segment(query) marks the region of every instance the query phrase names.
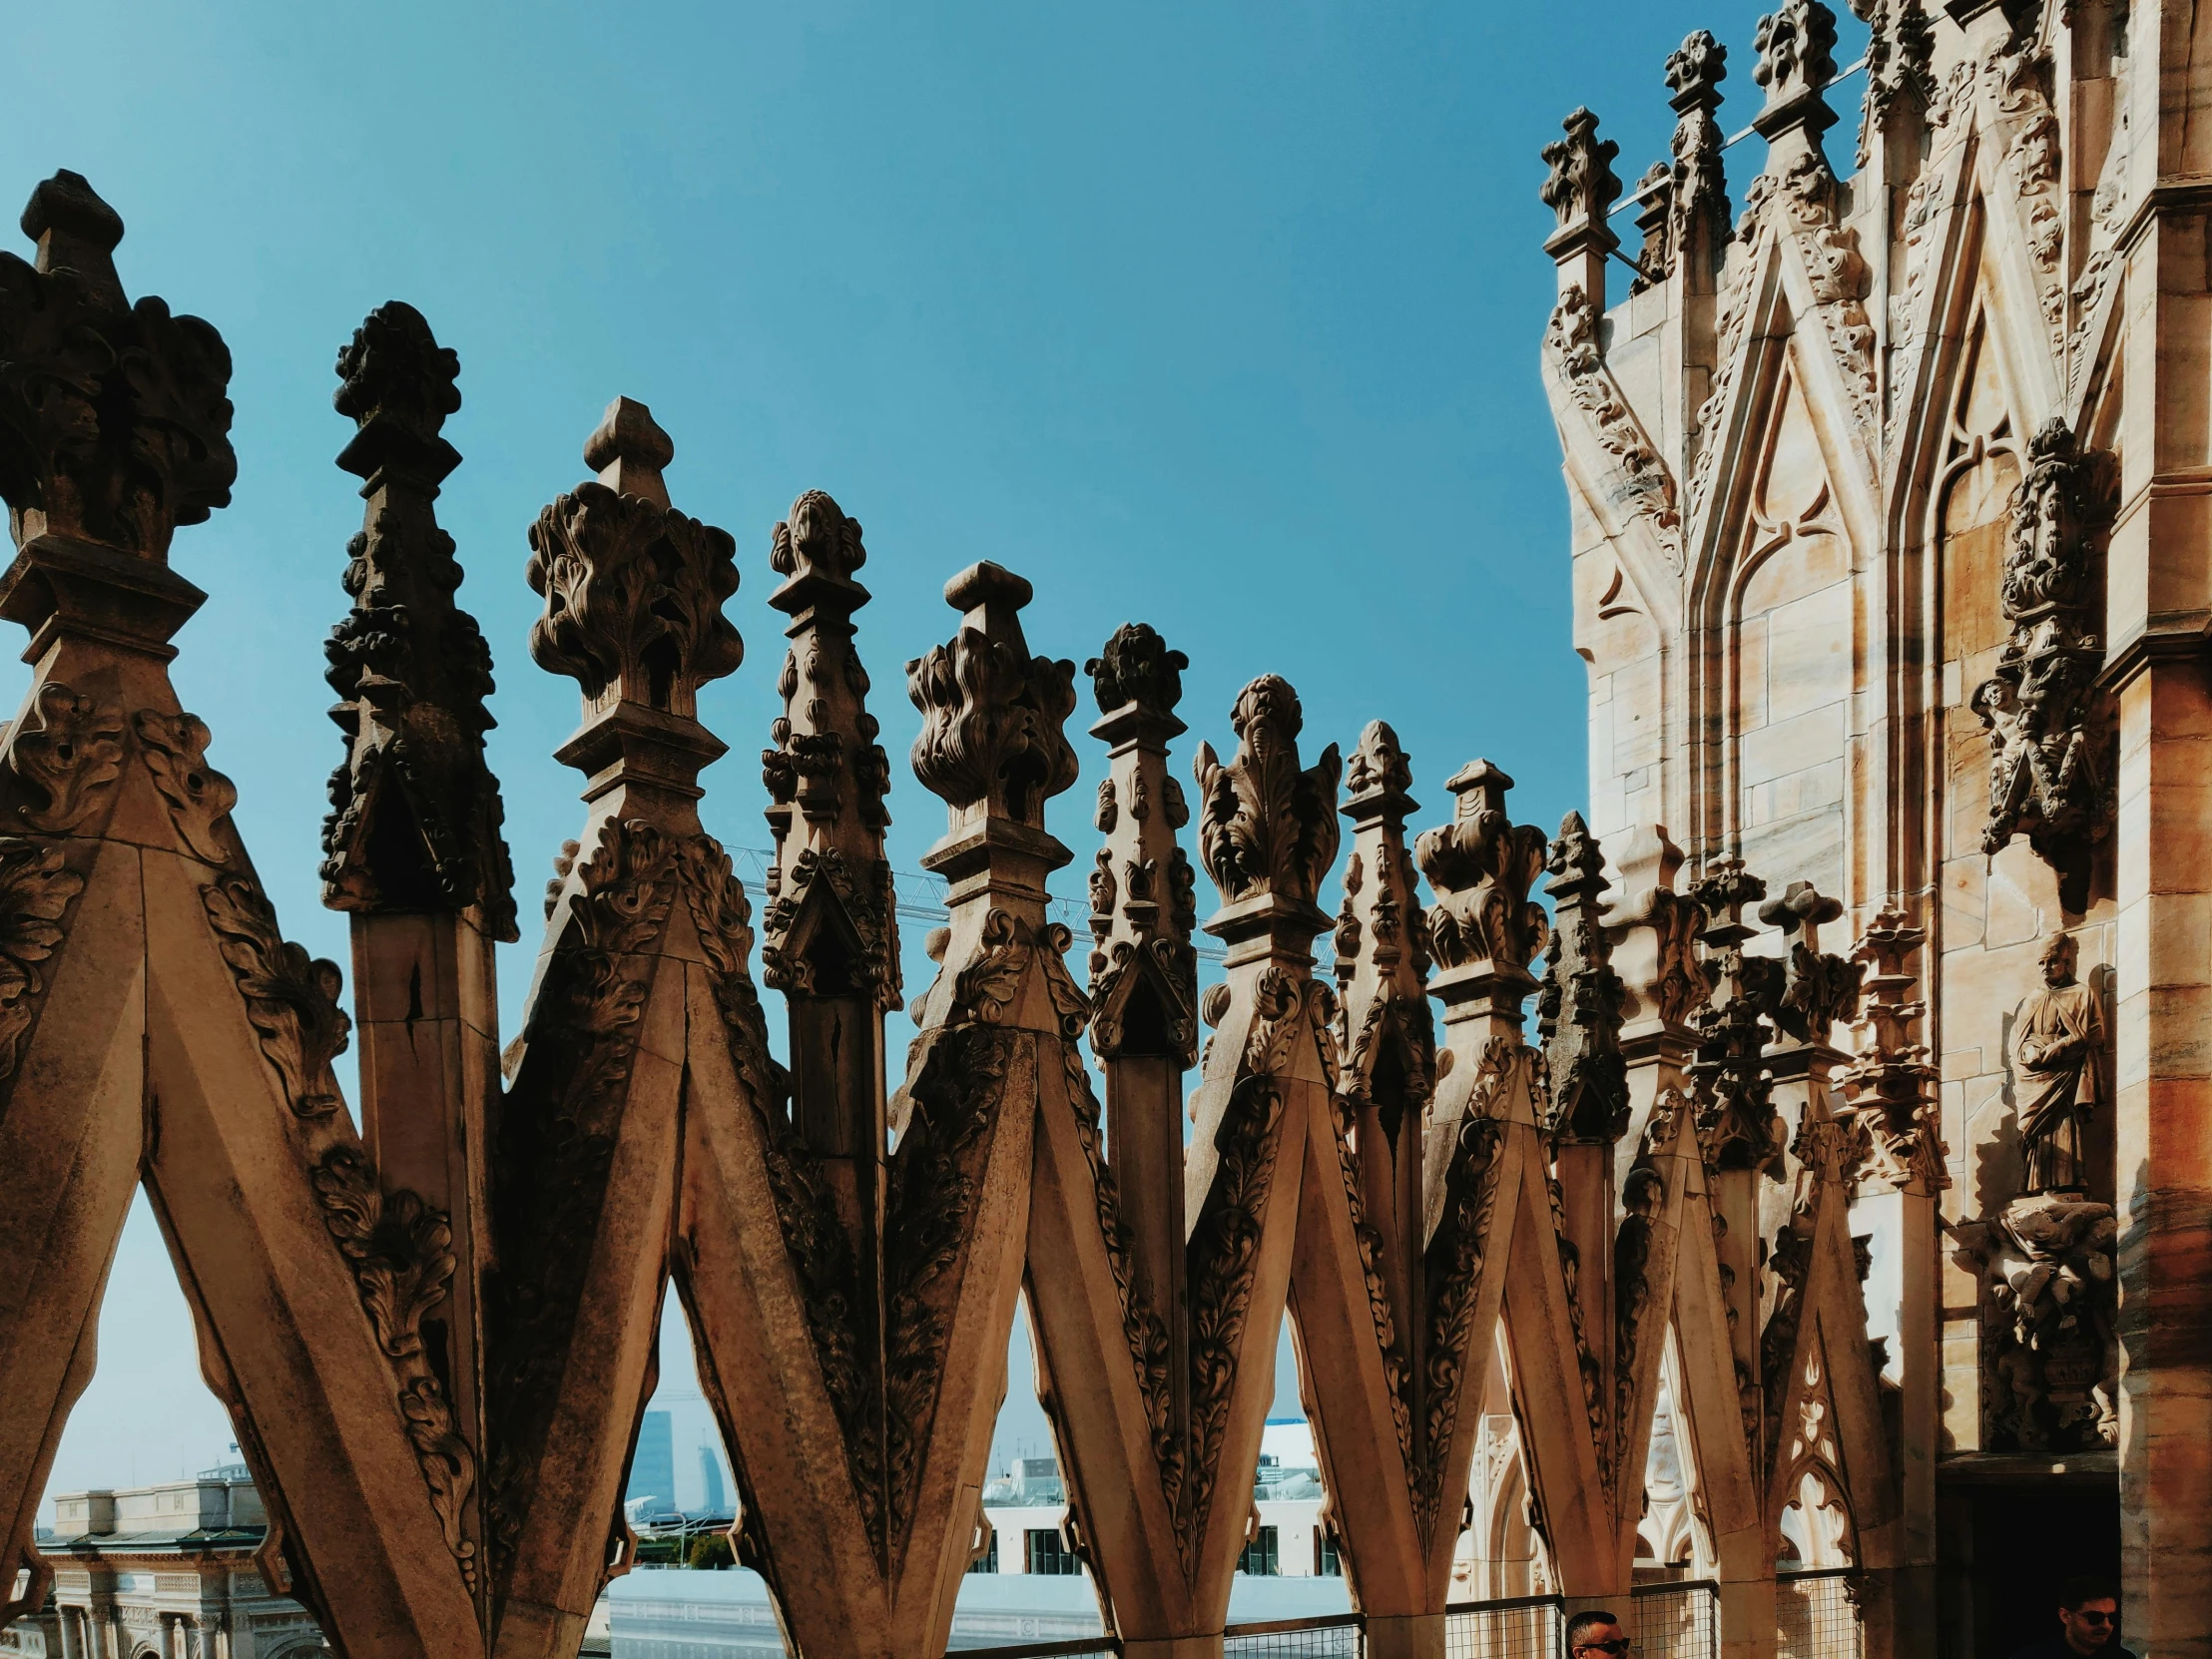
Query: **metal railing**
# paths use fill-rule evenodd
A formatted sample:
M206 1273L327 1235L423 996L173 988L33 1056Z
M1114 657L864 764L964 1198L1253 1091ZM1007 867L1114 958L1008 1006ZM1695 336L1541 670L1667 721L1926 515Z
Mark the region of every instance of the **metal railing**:
M1555 1596L1527 1597L1446 1605L1445 1659L1555 1659L1563 1650L1565 1615L1563 1602Z
M1778 1659L1864 1659L1864 1636L1851 1588L1858 1569L1846 1568L1780 1575L1777 1584Z
M1358 1613L1228 1625L1224 1634L1225 1659L1360 1659L1364 1646L1364 1617Z
M1719 1652L1719 1585L1712 1580L1662 1581L1638 1586L1631 1591L1635 1659L1717 1659Z

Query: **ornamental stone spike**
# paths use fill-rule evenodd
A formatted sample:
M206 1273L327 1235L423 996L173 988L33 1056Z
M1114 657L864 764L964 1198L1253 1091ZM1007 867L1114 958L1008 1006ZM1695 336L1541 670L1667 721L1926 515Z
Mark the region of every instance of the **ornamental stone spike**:
M733 537L669 506L661 472L673 455L673 443L642 403L621 397L612 402L585 446L585 462L599 474L544 508L529 533L528 581L546 604L530 635L530 653L541 668L579 681L585 722L555 757L588 775L585 799L596 804L619 793L672 814L671 828L696 830L697 775L727 748L695 719L699 685L735 672L743 661L743 643L722 607L739 585Z
M1445 1005L1447 1027L1476 1016L1487 1020L1490 1035L1507 1038L1519 1033L1522 1001L1537 986L1527 967L1546 942L1547 928L1541 907L1528 899L1528 891L1545 866L1547 840L1539 828L1511 824L1505 800L1513 779L1486 760L1476 759L1444 784L1456 801L1452 823L1420 833L1413 855L1437 895L1429 914L1430 946L1439 971L1429 988ZM1455 1049L1469 1040L1454 1034Z
M1595 315L1602 315L1605 308L1606 263L1620 241L1610 229L1607 217L1622 188L1611 166L1620 153L1617 142L1597 139L1598 118L1586 108L1578 108L1563 121L1564 137L1545 146L1539 155L1550 171L1540 191L1541 200L1555 211L1558 224L1543 246L1558 266L1559 293L1563 299L1571 290L1580 290Z
M825 491L803 493L774 531L770 564L785 580L768 602L789 617L789 648L778 686L785 706L761 759L777 855L768 873L763 958L767 985L801 996L869 996L885 1011L902 1005L891 870L882 850L890 773L878 722L865 706L870 683L854 644L853 615L871 596L852 576L867 559L860 526Z
M1718 87L1726 77L1727 49L1707 30L1691 34L1665 64L1665 79L1678 120L1672 141L1671 254L1679 269L1688 274L1694 291L1704 293L1713 290L1731 231L1724 156L1726 140L1716 114L1724 99Z
M1047 934L1045 879L1073 856L1044 827L1044 803L1074 784L1080 768L1063 726L1076 705L1073 662L1031 655L1018 616L1034 594L1029 581L986 560L957 573L944 587L945 602L963 615L952 640L907 663L907 693L923 720L910 754L914 775L947 806L947 832L921 857L923 867L946 879L951 928L938 977L912 1016L925 1030L950 1020L978 1017L963 989L986 962L1026 960ZM1008 1014L1007 1019L1042 1021L1044 1015Z
M460 404L457 354L439 344L414 307L393 300L370 313L338 357L335 408L359 424L336 464L363 479L364 526L350 541L343 583L354 607L325 643L328 682L340 700L330 715L347 737L347 757L330 778L322 872L324 904L356 913L478 909L477 924L493 939L518 938L500 792L485 760L484 735L494 724L484 704L493 688L490 652L474 619L453 602L464 575L433 509L441 482L461 460L440 429Z
M1826 88L1836 73L1837 20L1834 11L1821 0L1784 0L1776 12L1760 18L1754 41L1759 58L1753 77L1767 95L1752 125L1771 147L1767 172L1782 178L1801 152L1820 153L1822 136L1838 119L1825 97Z
M1599 918L1600 897L1611 884L1604 875L1602 850L1578 812L1568 812L1547 851L1545 892L1553 899L1554 919L1538 1001L1538 1031L1551 1081L1552 1118L1546 1127L1555 1141L1598 1142L1611 1146L1627 1129L1629 1104L1620 1041L1622 988L1610 964L1610 946Z
M230 354L216 328L198 317L173 315L163 300L150 296L129 304L111 259L123 233L122 221L79 174L64 171L35 188L21 226L37 245L36 267L0 253L0 494L9 504L11 534L20 549L48 535L106 547L164 564L175 528L206 521L214 509L229 505L238 465L231 443ZM180 627L199 595L155 581L131 608L148 613L133 631ZM55 605L43 582L0 599L6 615L36 629Z

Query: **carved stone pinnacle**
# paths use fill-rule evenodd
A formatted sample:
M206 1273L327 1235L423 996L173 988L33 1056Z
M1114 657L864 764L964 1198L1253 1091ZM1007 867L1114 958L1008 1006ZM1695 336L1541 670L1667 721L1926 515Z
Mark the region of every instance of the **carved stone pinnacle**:
M474 619L453 602L462 578L452 539L437 524L433 506L439 483L461 460L439 429L460 403L457 354L439 344L416 309L395 300L370 313L337 358L335 407L359 424L337 464L363 478L364 528L350 541L343 585L354 606L325 643L328 682L341 700L330 713L347 739L347 755L330 779L322 871L324 903L354 913L482 906L481 927L495 939L517 937L501 799L484 757L484 734L494 724L484 705L493 688L490 654Z
M736 671L743 659L743 642L721 608L739 586L731 535L670 508L661 473L674 448L642 404L618 397L586 444L585 461L601 474L547 507L531 530L527 577L546 605L531 634L531 653L542 668L577 679L593 714L627 702L684 720L694 719L698 686Z
M955 812L1014 822L1042 831L1044 801L1073 785L1080 767L1063 729L1075 706L1073 662L1030 656L1018 615L1034 596L1030 582L986 560L953 576L944 589L947 603L964 614L955 639L907 663L909 697L924 719L910 757L917 778Z
M11 531L19 547L47 534L96 543L153 560L164 560L176 526L203 522L228 501L238 465L229 438L233 410L226 394L232 363L219 332L201 318L174 315L158 297L129 305L111 260L124 231L121 220L80 175L63 171L36 188L21 222L38 247L36 267L0 253L0 492L11 509ZM8 614L37 626L22 604Z

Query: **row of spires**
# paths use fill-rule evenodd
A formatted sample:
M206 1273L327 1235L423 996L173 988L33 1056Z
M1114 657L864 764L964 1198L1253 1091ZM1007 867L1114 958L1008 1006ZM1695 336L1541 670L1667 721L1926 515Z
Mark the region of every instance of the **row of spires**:
M1717 271L1731 237L1723 151L1732 143L1717 121L1729 52L1709 30L1690 34L1665 63L1664 79L1677 121L1669 160L1657 163L1637 181L1632 201L1644 246L1632 261L1634 292L1685 269L1709 276ZM1822 137L1839 119L1826 94L1837 81L1837 14L1822 0L1786 0L1756 26L1754 79L1765 98L1749 127L1783 160L1805 151L1827 166ZM1573 282L1602 310L1605 266L1621 245L1610 224L1623 187L1613 168L1620 146L1598 136L1599 119L1584 107L1565 118L1562 138L1544 146L1540 156L1550 171L1539 193L1558 218L1544 249L1562 266L1562 291ZM2016 29L2037 10L2037 0L1851 0L1852 10L1870 29L1858 162L1865 166L1873 138L1904 100L1925 109L1935 92L1931 76L1936 10L1960 26L1999 9Z

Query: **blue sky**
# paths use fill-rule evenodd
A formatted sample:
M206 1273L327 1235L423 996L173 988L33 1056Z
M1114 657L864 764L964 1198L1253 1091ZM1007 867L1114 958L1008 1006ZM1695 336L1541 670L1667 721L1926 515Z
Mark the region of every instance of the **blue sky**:
M708 775L707 823L733 847L765 845L755 755L774 715L781 618L766 608L768 530L803 488L828 487L866 526L873 605L859 620L887 745L900 756L916 728L900 667L949 632L943 579L986 556L1033 579L1032 646L1083 661L1123 619L1150 620L1192 658L1184 716L1222 749L1235 689L1271 669L1303 693L1310 753L1385 717L1412 755L1425 824L1445 817L1444 777L1478 754L1514 775L1518 816L1549 828L1584 796L1583 673L1569 646L1564 497L1535 358L1553 287L1536 152L1577 102L1598 110L1631 182L1666 146L1663 58L1692 27L1714 28L1735 54L1726 126L1749 123L1754 4L1591 0L1579 5L751 4L286 4L74 0L11 18L14 75L0 110L0 200L64 166L83 172L125 217L124 281L217 322L236 356L237 505L177 539L173 561L212 595L182 639L175 679L243 794L237 818L292 936L343 962L346 932L313 887L324 777L340 752L319 670L358 499L331 461L350 429L329 407L332 356L367 308L405 297L461 355L464 406L446 430L466 458L440 503L498 666L493 742L526 918L553 851L578 824L577 779L547 758L576 723L575 689L528 662L524 531L542 503L581 477L580 443L617 392L647 401L676 440L675 501L736 534L745 585L731 606L751 660L701 701L733 757ZM119 1251L99 1375L63 1444L57 1487L163 1478L223 1455L230 1434L195 1378L187 1319L143 1206ZM909 869L944 821L898 764L893 858ZM1082 854L1100 754L1085 741L1086 780L1060 802L1055 828ZM1017 1370L1002 1437L1036 1443L1045 1431ZM527 973L514 951L501 964L510 1029ZM1757 161L1757 142L1731 153L1738 196ZM697 1427L678 1420L679 1464L696 1464Z

